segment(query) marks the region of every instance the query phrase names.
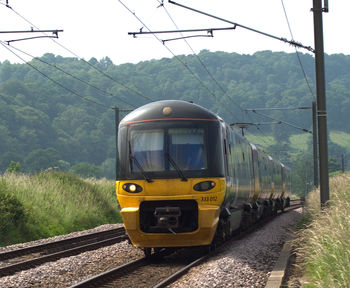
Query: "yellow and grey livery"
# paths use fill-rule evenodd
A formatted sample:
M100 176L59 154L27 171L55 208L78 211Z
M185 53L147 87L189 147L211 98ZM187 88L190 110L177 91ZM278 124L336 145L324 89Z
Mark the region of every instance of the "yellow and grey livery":
M226 239L236 229L250 225L261 217L272 214L288 205L289 185L285 182L290 179L287 169L280 163L260 151L237 133L219 117L205 108L189 102L174 100L168 100L150 103L137 109L126 116L119 125L116 191L125 228L133 245L146 248L177 247L210 245L213 241Z

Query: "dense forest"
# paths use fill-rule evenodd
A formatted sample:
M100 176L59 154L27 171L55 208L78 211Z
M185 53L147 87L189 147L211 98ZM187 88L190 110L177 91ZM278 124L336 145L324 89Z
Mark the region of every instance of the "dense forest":
M9 168L16 169L15 165L18 161L21 171L33 173L52 167L92 176L114 178L115 143L114 106L128 111L149 102L164 99L180 99L197 103L217 113L229 123L238 122L267 122L272 120L259 114L266 114L275 119L290 123L295 126L311 130L311 110L298 110L288 111L278 110L264 111L258 114L245 109L260 108L310 106L315 99L315 88L314 57L308 54L299 54L304 71L302 70L296 54L279 53L264 51L249 55L202 50L198 55L182 56L142 62L135 64L114 65L108 57L98 60L93 58L88 61L46 54L25 64L12 64L7 61L0 64L0 173ZM329 131L340 131L350 134L350 56L339 54L325 56L326 67L328 124ZM289 137L293 134L303 134L301 130L285 125L259 125L249 128L247 133L273 136L276 141L273 147L264 147L276 149L280 144L289 145ZM329 152L337 154L350 152L331 142Z

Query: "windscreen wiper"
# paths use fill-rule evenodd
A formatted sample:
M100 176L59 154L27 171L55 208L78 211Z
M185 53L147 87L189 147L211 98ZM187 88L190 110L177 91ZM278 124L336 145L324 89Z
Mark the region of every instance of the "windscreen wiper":
M188 180L185 176L181 169L180 168L173 159L168 152L165 152L165 154L167 157L169 161L169 162L176 170L181 179L181 181L188 181Z
M134 161L136 165L145 179L148 183L153 182L153 181L147 174L144 170L140 163L139 162L133 154L132 152L130 140L129 143L129 155L130 167L132 171L132 161Z

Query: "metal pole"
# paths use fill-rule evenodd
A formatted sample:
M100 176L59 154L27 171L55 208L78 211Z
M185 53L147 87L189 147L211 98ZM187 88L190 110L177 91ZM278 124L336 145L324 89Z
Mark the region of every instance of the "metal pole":
M346 172L345 171L345 167L344 154L341 155L341 159L342 173Z
M319 150L320 174L320 194L321 206L324 207L330 198L329 193L328 157L327 130L326 96L325 85L324 54L323 37L323 31L322 14L323 12L321 0L313 0L314 26L315 55L316 84L317 96L317 108L318 128Z
M317 148L317 126L316 107L316 103L314 100L312 103L312 117L313 135L313 155L314 163L313 161L314 175L314 187L318 187L319 183L318 182L318 167Z
M119 159L118 142L119 124L119 109L116 105L113 109L115 112L115 125L116 143L116 169L115 174L116 172L116 180L118 179L119 175Z

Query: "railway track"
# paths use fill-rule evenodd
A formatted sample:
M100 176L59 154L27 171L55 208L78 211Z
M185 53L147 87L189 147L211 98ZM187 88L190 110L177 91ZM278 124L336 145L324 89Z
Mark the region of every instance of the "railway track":
M290 210L299 209L297 208L303 207L304 204L302 200L300 199L292 199L294 200L290 200L290 207L285 208L284 211L286 212Z
M76 255L83 252L96 249L114 244L122 241L128 238L123 227L119 228L87 234L82 236L74 237L44 244L37 245L0 253L0 277L11 275L19 271L26 270L50 261L55 261L61 258Z
M75 285L71 286L71 288L84 287L116 287L120 288L125 287L150 287L157 288L164 287L173 282L186 272L187 270L208 258L210 253L204 253L203 249L199 249L195 251L192 249L182 249L175 252L174 251L164 250L149 257L140 258L90 278Z
M141 258L127 263L105 272L85 280L70 287L71 288L104 287L116 287L120 288L125 287L151 287L156 288L165 287L175 281L184 274L191 268L206 260L217 253L221 251L222 245L220 248L210 252L208 250L203 253L203 249L198 251L195 255L192 254L193 250L180 249L180 256L178 255L156 255L150 258ZM265 225L267 221L263 221L263 223L257 223L258 225L253 229L249 229L230 239L229 241L233 241L241 239L246 235L257 229L260 225ZM290 207L284 209L284 213L302 207L300 200L291 201Z

